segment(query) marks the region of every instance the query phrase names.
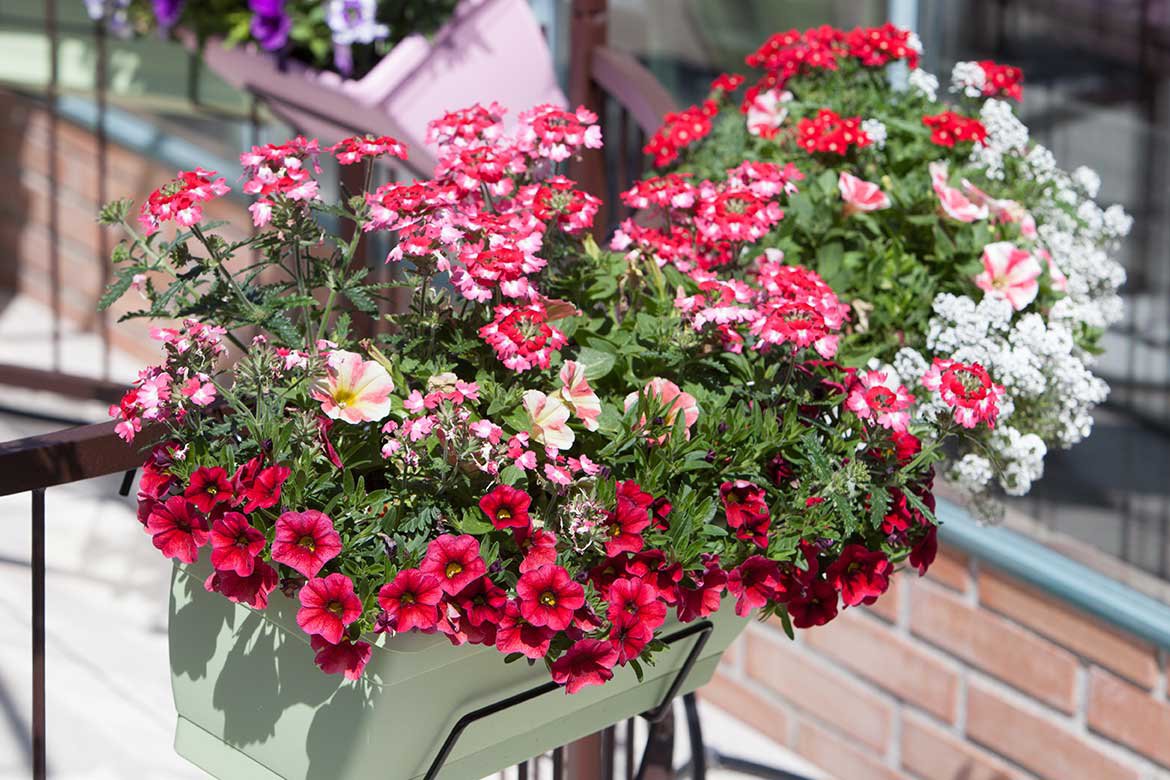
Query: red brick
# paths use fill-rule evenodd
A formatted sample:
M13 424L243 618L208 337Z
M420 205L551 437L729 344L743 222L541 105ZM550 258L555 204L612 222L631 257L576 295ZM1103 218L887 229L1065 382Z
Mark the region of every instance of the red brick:
M949 722L954 722L957 716L959 683L957 671L925 652L912 641L897 634L894 630L880 622L851 611L829 624L809 632L805 636L807 644L877 684L896 696Z
M795 748L798 753L839 780L901 780L904 776L887 766L869 751L859 750L857 745L851 741L840 737L813 723L803 719L799 721Z
M968 662L1042 701L1071 714L1076 706L1076 685L1077 659L1065 650L988 611L970 606L958 597L936 588L922 586L915 589L912 601L911 631Z
M873 604L863 608L867 611L874 614L891 623L898 623L901 611L901 604L911 586L906 582L907 578L917 579L916 575L911 573L907 570L891 578L889 589Z
M1073 651L1147 688L1153 687L1158 681L1158 664L1155 649L1150 645L1133 639L1008 577L992 572L983 572L980 577L979 597L982 604L1050 638Z
M754 690L755 686L744 685L723 672L717 672L711 681L698 692L701 699L714 705L781 745L789 745L789 713L780 703L771 700L763 691Z
M1156 700L1147 692L1095 667L1090 673L1090 683L1087 710L1087 723L1092 730L1108 737L1165 766L1170 767L1170 704Z
M942 546L925 579L963 593L970 589L971 582L969 558L964 554Z
M1034 713L1009 702L1004 696L973 680L968 690L966 735L972 740L999 753L1047 780L1138 780L1140 772L1106 754L1091 744L1086 736L1075 733L1057 724L1051 716Z
M892 723L895 716L893 707L870 688L849 678L825 663L796 648L784 635L764 628L748 632L746 647L746 670L749 677L766 685L796 707L811 713L877 750L884 751L889 743Z
M936 725L923 716L908 712L903 715L903 726L901 748L901 766L923 780L1028 780L1031 776L1014 768L991 753L964 741L960 738Z

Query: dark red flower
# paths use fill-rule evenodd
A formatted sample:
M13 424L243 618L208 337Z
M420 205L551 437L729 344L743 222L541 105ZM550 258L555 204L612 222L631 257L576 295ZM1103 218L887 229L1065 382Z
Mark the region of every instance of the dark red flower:
M905 465L909 463L921 450L921 443L918 437L908 432L900 432L896 431L891 434L891 439L894 446L894 453L896 458L900 464Z
M442 598L441 582L432 575L424 573L417 569L406 569L398 572L394 580L382 586L377 598L380 607L384 610L387 627L400 633L415 629L425 632L435 631L439 619L438 606Z
M688 622L714 614L720 607L723 593L727 588L728 574L721 568L718 556L709 556L706 561L706 569L703 573L691 572L690 576L695 586L680 585L677 611L680 622Z
M650 524L650 508L654 500L651 495L643 491L637 483L631 480L617 483L617 492L616 511L608 518L610 538L605 543L606 556L613 557L623 552L639 552L644 544L641 534Z
M551 665L550 671L553 681L564 686L567 693L572 694L589 685L600 685L613 678L613 666L617 663L618 652L611 642L588 638L579 640Z
M768 462L768 476L772 483L778 487L782 486L789 482L793 479L795 472L791 465L782 455L778 453Z
M469 584L483 575L486 571L486 564L480 556L479 542L473 536L444 534L436 538L429 544L423 560L419 566L420 571L437 577L444 593L448 595L456 594Z
M497 630L496 648L504 654L519 653L530 659L541 659L547 654L554 631L548 628L533 625L523 618L519 605L513 601L509 601L500 620Z
M242 577L230 570L214 571L206 580L204 586L208 592L219 592L232 602L245 604L255 609L261 610L267 608L268 596L279 586L279 576L274 568L258 560L254 562L252 573L246 577Z
M766 549L768 542L767 536L770 524L770 517L764 490L745 479L722 483L720 487L720 496L723 503L728 527L735 530L737 539L754 542L757 546Z
M937 534L937 527L932 525L923 537L912 549L909 555L909 563L917 569L920 576L924 576L934 561L938 551Z
M205 514L209 514L216 503L232 500L232 486L224 469L217 467L200 467L192 473L184 495L197 509Z
M609 637L618 654L617 663L623 665L638 657L649 643L653 640L654 631L650 626L633 616L623 613L619 613L613 622Z
M674 604L678 597L678 585L683 575L682 567L678 562L667 564L665 553L660 548L642 551L628 558L624 566L624 575L646 581L657 589L659 598L668 604Z
M668 531L670 527L669 515L673 508L671 502L664 497L653 500L651 507L651 515L654 528L661 531Z
M736 614L742 617L747 615L751 609L762 607L778 596L777 592L781 587L778 563L759 555L754 555L745 560L741 565L732 569L728 574L727 590L737 598Z
M528 511L531 503L531 498L526 492L507 485L500 485L480 499L479 506L488 517L496 529L515 528L527 528L530 523Z
M174 496L161 503L156 504L147 519L146 530L151 534L154 546L162 552L165 557L176 559L185 563L192 564L198 560L198 549L206 544L208 539L207 519L197 511L187 499L181 496Z
M345 678L351 680L359 679L371 656L372 649L370 644L364 641L350 642L347 638L336 644L331 644L322 637L314 635L310 640L311 647L315 653L314 662L326 674L344 674Z
M516 531L517 542L525 553L519 569L522 574L535 570L543 566L555 564L557 557L557 537L550 532L543 530L534 530L530 532Z
M297 623L307 634L320 636L332 644L340 642L344 634L344 629L362 615L362 604L355 592L353 582L344 574L334 573L322 578L310 579L300 590L299 598L301 606L297 614Z
M849 544L844 547L839 558L832 563L826 571L826 578L841 594L843 603L847 606L856 606L860 604L872 604L888 589L890 576L893 568L885 554L881 550L871 551L863 545Z
M257 509L266 509L277 505L280 501L282 486L292 472L289 467L277 465L259 469L259 459L255 458L238 469L233 481L235 483L236 503L245 503L244 512L251 512Z
M838 593L833 584L823 579L815 578L810 581L798 592L792 594L786 605L793 626L802 629L826 624L836 616L838 611Z
M543 626L556 631L564 630L571 624L575 611L585 603L583 585L574 581L563 567L552 565L546 565L522 575L515 586L520 602L520 611L525 620L536 626Z
M629 578L622 578L614 581L609 590L607 598L608 604L607 616L610 621L616 623L620 616L629 616L653 629L661 626L665 619L667 611L666 605L660 598L656 588L639 579Z
M227 512L213 522L209 536L212 549L211 562L216 570L230 570L243 578L251 575L258 555L264 550L267 541L265 535L250 524L245 516L238 512Z
M314 578L326 563L338 555L342 549L341 539L328 516L316 510L306 510L302 512L285 511L277 520L271 555L273 561L287 565L307 578Z
M485 576L471 582L452 599L470 626L479 627L487 623L493 624L499 621L507 601L507 595L505 591L491 582L489 578Z

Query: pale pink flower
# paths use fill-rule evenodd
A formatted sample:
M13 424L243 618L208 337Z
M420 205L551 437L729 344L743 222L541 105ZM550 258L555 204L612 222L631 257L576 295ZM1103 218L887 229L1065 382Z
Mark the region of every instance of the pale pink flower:
M672 381L656 376L639 392L630 393L625 399L624 406L626 412L636 405L643 394L667 407L664 417L665 427L672 428L681 411L688 440L691 428L697 420L700 411L693 396L683 391ZM665 440L666 436L661 436L653 441L660 444ZM645 425L645 418L639 424Z
M1018 224L1022 237L1034 240L1037 234L1035 220L1023 206L1016 201L1008 199L999 199L992 197L965 178L962 182L962 187L973 203L987 207L991 217L994 221L1003 224Z
M946 162L930 162L929 167L933 188L940 202L940 208L947 216L958 221L969 223L987 218L989 212L986 205L974 203L963 194L959 189L951 187L947 184L948 176Z
M545 474L548 479L555 484L568 485L572 483L572 477L569 471L563 467L550 463L546 463L545 468Z
M790 91L784 90L770 89L759 94L748 107L746 121L748 132L753 135L768 139L774 138L788 114L787 104L795 98Z
M522 402L529 416L529 431L534 441L559 450L566 450L571 447L575 439L573 431L568 427L567 422L571 414L569 408L555 395L549 396L537 390L528 390L523 393Z
M846 216L861 212L871 212L885 209L890 206L890 198L875 184L864 180L845 172L841 172L839 176L838 187L845 204L845 212Z
M376 362L363 360L359 354L341 350L329 352L326 361L326 375L312 391L313 398L321 402L324 413L330 418L343 420L352 424L383 419L389 414L391 405L390 396L394 389L394 384L386 369Z
M1027 251L1018 248L1009 242L997 242L985 246L982 257L984 270L974 278L975 284L987 294L997 298L1006 299L1017 312L1028 306L1035 298L1039 289L1038 278L1043 270L1036 257Z
M181 389L182 395L198 406L207 406L216 399L216 388L206 375L189 378Z
M589 384L586 378L584 365L576 361L565 361L559 375L563 386L559 395L576 417L581 420L585 428L590 431L596 431L599 426L598 419L601 413L601 405L600 400Z

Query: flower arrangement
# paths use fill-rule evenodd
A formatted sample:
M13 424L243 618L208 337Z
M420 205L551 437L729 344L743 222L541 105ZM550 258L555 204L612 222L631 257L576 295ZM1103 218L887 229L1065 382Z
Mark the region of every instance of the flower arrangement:
M400 40L413 33L428 35L435 32L454 12L458 0L243 0L219 0L192 2L185 0L84 0L89 17L104 22L115 34L128 35L156 30L166 33L180 26L192 32L201 42L217 36L232 44L251 43L282 57L294 57L317 67L331 67L346 76L361 77Z
M1109 388L1091 371L1103 331L1121 317L1124 272L1114 256L1132 221L1119 206L1098 206L1099 176L1083 166L1068 174L1056 167L1052 152L1032 140L1011 105L1023 98L1023 73L1017 68L988 61L957 63L946 102L941 99L939 79L917 67L922 47L914 33L887 25L848 32L826 27L775 34L745 60L757 74L750 86L742 75L721 75L704 103L671 116L644 148L665 175L649 181L723 181L729 165L792 163L806 176L799 193L790 195L786 218L768 226L756 245L819 273L852 314L839 336L838 362L877 371L889 387L905 382L913 397L905 412L913 423L940 419L951 389L983 388L984 402L998 409L997 418L972 408L955 419L971 433L949 450L945 477L990 517L1002 508L995 494L1023 495L1041 475L1047 450L1072 446L1090 433L1092 408L1103 401ZM684 311L701 334L740 314L722 297L704 296ZM711 269L690 255L688 246L668 246L656 260L689 274L691 287L704 284ZM643 228L631 221L616 234L613 247L625 251ZM896 61L906 69L898 87L884 71ZM948 375L956 363L981 365L979 371ZM913 382L930 368L929 381Z
M109 204L100 218L132 233L116 250L117 278L104 304L134 289L146 302L136 316L182 323L154 328L166 359L146 370L111 413L127 441L151 424L165 432L146 460L139 492L139 520L163 555L188 564L211 552L206 589L261 610L278 590L299 603L298 619L324 671L359 678L375 643L402 631L439 632L454 642L492 645L508 658L541 660L570 693L652 660L667 620L692 621L726 608L780 619L789 630L826 624L842 609L875 602L900 564L925 572L936 551L931 477L946 443L982 434L1001 416L1004 390L979 363L940 359L900 385L888 370L852 370L837 359L854 313L818 273L761 244L782 223L809 177L791 163L744 161L708 180L672 174L639 183L621 196L628 205L665 218L623 225L610 252L590 237L600 202L561 173L566 160L603 142L594 114L543 106L521 113L513 131L502 129L503 108L492 104L449 113L429 125L439 162L430 180L391 183L328 202L315 185L319 155L357 166L408 152L391 138L352 138L326 150L304 137L243 153L243 192L252 196L253 237L233 243L218 235L201 210L230 185L207 169L183 172L140 205L136 230L129 200ZM375 284L355 262L364 235L390 232L395 281ZM352 322L397 289L410 305L382 320L383 332L361 338ZM948 414L911 415L916 398L928 400Z

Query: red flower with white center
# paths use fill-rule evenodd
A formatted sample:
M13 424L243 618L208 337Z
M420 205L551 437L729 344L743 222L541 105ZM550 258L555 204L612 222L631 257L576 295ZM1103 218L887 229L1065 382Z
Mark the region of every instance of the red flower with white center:
M414 629L429 633L434 631L439 621L439 604L444 594L438 577L422 572L418 569L406 569L398 572L393 581L382 586L377 596L378 604L384 610L387 625L399 634Z
M355 592L353 582L344 574L334 573L322 578L311 579L300 589L299 600L301 605L296 618L298 625L309 635L320 636L332 644L337 644L343 637L345 628L357 620L362 614L362 604Z
M607 518L608 536L605 541L605 551L607 556L612 558L624 552L636 553L643 548L644 542L641 534L651 524L650 509L653 503L653 497L641 489L637 483L631 480L617 482L616 501L616 511Z
M872 421L878 425L896 432L905 432L910 421L909 408L913 405L914 397L904 385L889 386L887 372L871 371L864 371L858 378L846 401L846 407L860 418Z
M217 177L217 172L197 168L193 171L180 171L175 179L151 193L142 205L138 219L146 236L158 231L163 223L173 220L183 227L192 227L203 219L202 204L231 192L223 177Z
M893 572L893 567L885 554L879 550L872 551L860 544L848 544L843 549L839 557L826 569L826 579L840 592L843 603L847 606L856 606L860 604L873 604L889 588L889 579Z
M207 521L188 500L180 496L174 496L161 503L156 504L146 521L146 531L152 535L152 543L166 557L190 564L197 562L199 555L198 550L208 542Z
M603 684L614 676L612 670L618 659L618 652L610 642L588 638L579 640L551 665L550 670L553 681L564 686L567 693L572 694L587 686Z
M782 586L778 563L760 555L753 555L745 560L741 565L728 571L727 591L737 598L735 613L742 617L747 616L751 609L763 607L770 601L776 598Z
M720 608L723 593L727 588L728 574L721 568L718 555L704 555L706 568L702 573L690 571L689 576L694 586L683 584L677 589L679 594L677 612L680 621L688 622L711 615Z
M282 144L269 144L253 147L251 151L240 155L240 161L248 178L243 188L244 193L261 196L250 208L255 227L263 227L270 221L276 201L285 199L292 202L302 202L314 199L318 196L318 184L306 167L306 161L311 162L314 171L319 172L317 157L321 153L317 139L308 140L300 136Z
M989 97L1000 95L1012 98L1018 101L1022 101L1022 93L1023 71L1018 67L996 63L990 60L982 60L977 62L984 72L983 95Z
M286 511L277 519L271 553L272 561L289 566L307 578L314 578L325 564L339 554L342 549L341 539L328 515L316 510L306 510L302 512Z
M429 122L424 140L426 144L436 146L441 149L448 146L469 146L497 139L503 134L503 119L506 109L498 103L494 102L486 107L478 103L468 108L448 112L441 117Z
M987 130L980 121L963 116L950 111L945 111L939 114L924 116L922 120L923 125L931 129L931 140L934 144L951 148L957 143L967 142L982 143L986 140Z
M841 156L848 154L851 148L861 149L871 144L871 139L861 128L862 117L842 117L831 109L824 108L819 110L814 118L801 118L797 125L798 145L810 153L826 153Z
M745 104L746 121L748 133L769 140L775 138L788 114L787 104L795 98L791 92L774 88L761 92L749 103Z
M284 466L276 465L261 469L259 459L255 458L239 467L232 481L236 504L244 504L243 511L249 513L259 509L266 509L276 506L280 502L282 486L291 473L291 468Z
M643 149L643 153L653 155L655 167L664 167L678 158L680 151L709 135L713 127L712 120L718 113L718 104L713 100L707 100L703 104L692 106L679 112L668 112L663 119L663 124L649 140Z
M607 618L616 623L620 616L631 617L653 629L658 628L665 621L667 610L666 604L660 599L657 588L643 580L632 578L619 578L610 585L607 596L608 607Z
M783 212L779 204L769 196L761 196L748 187L731 182L720 185L704 182L700 186L694 214L694 225L704 242L710 245L753 243L764 237L783 217Z
M335 644L329 642L320 636L312 636L310 640L311 649L315 652L314 663L326 674L343 674L346 680L359 680L372 654L372 645L363 641L352 642L346 638Z
M230 570L242 577L247 577L252 574L257 557L265 548L267 541L265 535L250 524L245 516L238 512L226 512L212 524L209 536L212 549L211 562L216 570Z
M526 492L507 485L499 485L480 499L479 506L497 530L508 528L527 528L531 525L528 511L531 504L531 498Z
M825 25L801 32L794 29L783 33L778 33L769 38L758 50L747 57L745 62L751 67L767 70L765 86L782 86L794 76L816 70L837 70L839 58L846 56L849 50L844 46L845 33ZM750 90L748 98L755 94Z
M655 207L665 210L684 210L692 208L697 196L697 188L689 179L689 174L670 173L662 176L651 177L638 181L628 190L622 193L620 197L624 204L635 210L641 210Z
M583 586L573 580L564 568L554 565L547 565L521 575L516 586L521 614L526 621L536 626L546 627L554 631L564 630L572 623L574 612L585 603Z
M479 329L479 336L492 347L499 359L510 369L521 372L538 367L546 370L550 365L553 352L563 347L568 343L564 333L549 323L547 309L540 303L534 302L525 305L517 306L502 304L495 307L493 321Z
M1037 296L1039 289L1039 277L1044 270L1038 259L1032 254L1008 242L996 242L985 246L982 255L983 271L974 278L975 285L991 297L1007 300L1014 310L1019 311L1027 307Z
M234 603L245 604L255 609L261 610L267 607L269 595L278 587L280 579L276 569L257 559L254 564L252 572L248 577L242 577L231 570L215 570L206 580L204 586L206 591L219 593Z
M496 646L499 651L506 654L519 653L528 658L534 660L543 658L548 652L551 640L556 631L546 627L533 625L523 617L520 606L514 601L509 601L499 622L496 637Z
M786 606L793 626L802 629L824 625L831 621L838 614L838 592L832 583L818 577L810 579L787 600Z
M444 593L448 595L456 594L473 581L482 576L486 571L486 564L480 556L479 542L474 537L465 534L459 536L444 534L431 541L419 568L421 572L437 577Z
M974 428L979 422L986 422L989 428L994 427L998 414L998 403L1005 393L1004 386L993 383L987 371L978 363L965 364L954 360L935 358L921 380L922 385L933 392L937 392L942 401L953 410L955 421L964 428Z
M737 74L730 74L724 73L716 77L712 82L709 88L711 92L716 92L731 93L736 91L746 80L744 76Z
M555 105L547 104L535 107L518 115L519 130L517 134L517 142L521 150L558 162L568 159L580 148L602 148L602 130L597 123L597 115L582 106L574 112L566 111Z
M857 213L867 213L890 208L890 199L876 184L863 180L846 172L841 172L839 176L838 187L845 205L844 214L848 216Z
M503 589L497 586L487 577L483 576L468 585L451 599L471 626L479 627L487 623L494 624L498 622L507 603L507 594Z
M751 541L761 548L767 549L770 517L764 489L748 481L738 479L732 482L723 482L720 487L720 497L724 507L727 525L736 532L736 537L742 540Z
M800 266L791 266L783 263L783 254L770 248L756 260L756 281L768 296L756 306L756 319L750 324L750 332L757 336L756 350L789 344L801 350L811 345L824 359L832 358L836 353L840 330L848 317L849 307L841 303L830 286L815 272Z
M512 146L498 142L462 148L447 147L436 165L435 178L446 180L453 184L464 194L478 193L483 187L496 197L510 196L515 185L511 176L525 172L525 156Z
M640 392L630 393L624 401L624 407L627 412L638 404L641 397L647 398L654 408L664 408L660 419L653 420L653 427L661 429L665 426L667 433L651 438L652 443L659 444L665 442L681 413L685 438L690 439L690 430L697 420L700 413L696 400L691 394L684 392L673 382L665 378L655 377L650 380ZM646 427L647 421L643 415L637 427Z
M609 639L618 654L617 663L623 665L638 657L649 643L653 640L654 630L647 624L636 617L625 613L619 613L611 620L612 624Z
M340 164L347 165L358 163L365 159L372 159L384 156L392 156L403 160L407 159L407 151L405 145L390 136L380 136L366 135L349 137L328 148L328 151L334 154Z
M845 41L850 55L860 60L863 66L875 68L881 68L894 61L905 60L910 68L917 68L920 52L910 30L898 27L890 22L879 27L871 28L859 28L845 34Z
M516 201L520 207L529 209L541 223L554 223L571 236L591 229L601 205L601 200L590 194L574 188L574 182L562 176L553 176L538 183L519 188Z
M965 196L960 190L949 186L948 181L947 164L941 160L929 164L932 186L940 202L940 208L944 215L961 222L968 223L988 218L989 212L986 203L973 201Z
M191 475L188 486L184 492L185 497L200 511L206 514L210 514L217 503L232 501L233 496L232 485L224 468L217 467L201 467L195 470Z

